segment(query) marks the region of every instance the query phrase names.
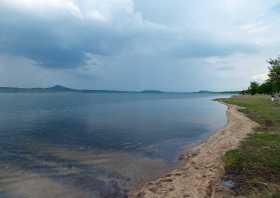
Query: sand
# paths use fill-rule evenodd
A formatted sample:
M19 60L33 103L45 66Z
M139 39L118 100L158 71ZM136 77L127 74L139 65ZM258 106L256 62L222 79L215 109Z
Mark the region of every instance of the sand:
M130 193L129 197L134 198L208 198L229 197L231 193L221 186L224 173L224 165L222 159L222 157L226 151L236 148L239 145L240 141L253 131L257 124L248 118L238 110L238 107L233 105L227 105L228 109L227 114L228 122L225 128L219 130L204 142L194 147L182 157L184 161L183 165L164 176L154 181L148 183L139 189ZM229 192L229 194L225 194Z

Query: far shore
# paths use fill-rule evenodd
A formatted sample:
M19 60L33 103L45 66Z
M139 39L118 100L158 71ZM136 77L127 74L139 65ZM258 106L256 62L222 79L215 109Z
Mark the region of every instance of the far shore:
M223 186L224 165L222 158L225 152L238 147L241 140L245 138L258 124L251 120L238 110L239 107L226 104L228 108L227 113L227 117L228 121L226 126L215 133L205 141L189 150L182 158L183 161L182 166L170 172L154 181L149 182L145 184L140 188L129 193L129 198L187 198L185 197L196 198L213 197L217 198L227 196L225 197L230 197L231 192Z

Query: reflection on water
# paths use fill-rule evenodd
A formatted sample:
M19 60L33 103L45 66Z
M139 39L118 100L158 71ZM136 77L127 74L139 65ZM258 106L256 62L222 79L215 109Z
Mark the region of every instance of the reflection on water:
M179 154L187 144L193 143L207 137L209 133L225 125L225 107L212 101L212 98L218 96L191 94L182 95L154 94L92 94L60 93L58 94L0 94L0 147L1 151L0 158L0 198L27 198L31 197L46 198L66 197L81 198L112 198L125 197L128 190L140 183L158 176L173 167Z

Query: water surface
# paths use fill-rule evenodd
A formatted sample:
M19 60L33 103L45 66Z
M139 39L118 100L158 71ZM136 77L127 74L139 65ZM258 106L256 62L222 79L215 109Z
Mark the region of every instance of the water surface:
M187 145L207 138L211 133L225 125L226 121L225 112L227 108L211 99L222 96L205 94L162 94L96 93L92 94L76 93L66 93L18 94L0 94L0 198L25 198L29 197L44 198L111 198L126 197L127 190L142 182L158 176L175 166L178 157Z

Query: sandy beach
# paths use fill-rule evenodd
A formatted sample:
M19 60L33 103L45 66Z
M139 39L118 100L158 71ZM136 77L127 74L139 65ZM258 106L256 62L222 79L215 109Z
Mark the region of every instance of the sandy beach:
M238 110L239 107L232 105L228 105L227 116L228 120L227 124L224 128L219 130L205 141L194 147L182 157L183 165L164 176L156 180L146 184L139 189L131 192L129 197L134 198L184 198L188 197L193 198L204 198L209 197L213 198L226 197L230 197L231 192L222 186L224 171L222 157L225 152L238 146L241 140L245 138L258 124L248 118Z

